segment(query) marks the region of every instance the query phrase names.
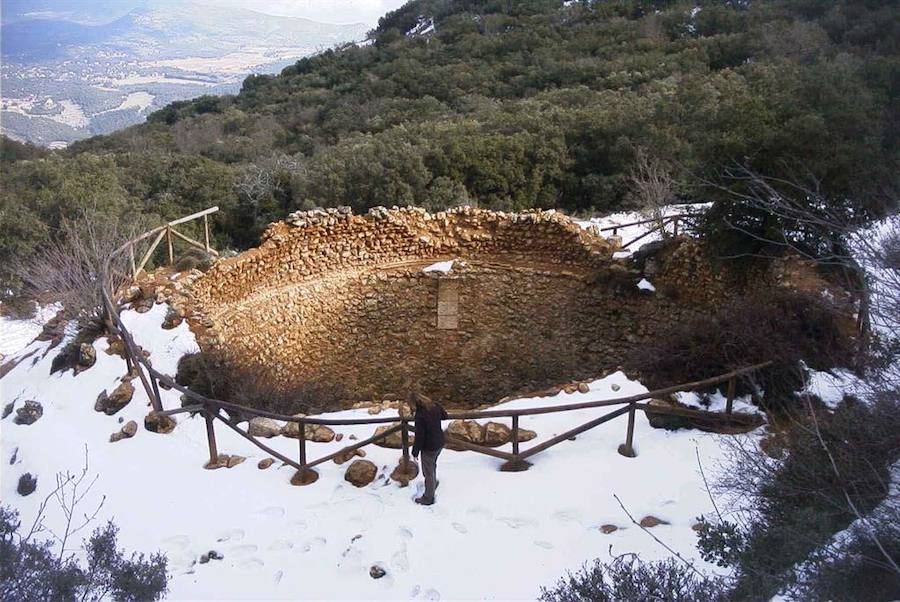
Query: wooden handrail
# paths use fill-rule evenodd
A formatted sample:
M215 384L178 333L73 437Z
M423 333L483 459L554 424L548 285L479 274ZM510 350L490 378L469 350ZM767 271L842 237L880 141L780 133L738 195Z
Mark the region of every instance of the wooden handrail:
M650 218L642 220L597 228L601 232L606 231L617 230L622 228L654 222L661 221L655 218L654 218ZM661 219L664 221L670 221L676 219L693 218L699 215L695 213L684 213L680 214L674 214L665 216Z
M212 463L218 458L213 423L217 419L261 449L307 475L313 467L401 431L403 453L401 463L408 460L408 418L399 415L361 418L318 418L294 416L258 409L204 396L178 383L171 376L157 371L141 352L119 316L111 291L101 284L101 297L113 331L118 333L124 345L126 361L130 370L136 370L153 406L155 415L168 416L189 412L203 412L205 419ZM649 404L638 402L728 382L727 416L731 414L737 378L770 366L774 362L768 361L734 370L721 375L623 397L520 409L507 409L451 412L446 420L510 418L512 422L512 453L467 442L448 435L449 442L459 447L506 460L509 470L520 470L530 464L524 460L572 437L627 413L629 417L626 443L620 447L620 454L634 456L632 445L635 410L652 408ZM101 266L101 283L108 282L111 259L126 251L133 257L135 244L153 237L153 242L137 267L132 258L132 268L135 274L144 267L163 238L174 236L194 246L208 249L208 215L219 210L217 206L173 221L144 233L125 243L113 252ZM524 450L519 449L519 417L607 407L623 406ZM306 425L338 426L386 424L400 422L370 437L308 463L306 457ZM222 415L223 410L249 417L263 417L299 425L299 463L264 444L238 426L235 421ZM192 404L177 409L163 410L159 384L182 393ZM204 244L174 230L173 226L204 217ZM601 229L605 231L657 221L650 219ZM663 223L689 217L694 214L680 214L664 218ZM668 409L653 407L653 411L668 413Z

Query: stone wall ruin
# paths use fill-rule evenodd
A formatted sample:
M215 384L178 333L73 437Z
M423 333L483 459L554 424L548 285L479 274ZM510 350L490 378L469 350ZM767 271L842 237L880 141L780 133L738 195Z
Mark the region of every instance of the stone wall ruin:
M450 406L472 407L494 402L504 396L573 380L593 378L620 365L627 351L656 332L663 322L690 311L659 295L644 294L635 286L640 277L611 258L615 248L598 233L585 231L569 218L554 211L513 214L465 207L434 214L415 208L374 209L364 216L354 215L346 208L297 213L267 229L260 247L219 262L185 287L184 294L173 303L188 316L203 351L217 356L230 365L253 368L275 387L287 391L313 383L337 384L348 401L403 393L410 385ZM449 271L425 271L432 263L454 261Z

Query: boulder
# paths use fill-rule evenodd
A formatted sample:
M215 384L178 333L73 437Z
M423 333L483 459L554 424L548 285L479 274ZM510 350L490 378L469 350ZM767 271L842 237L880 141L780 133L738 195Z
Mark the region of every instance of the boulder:
M382 439L375 441L374 444L380 447L392 449L402 449L402 436L400 430ZM398 425L397 422L377 427L373 436L384 432ZM414 443L414 435L410 433L408 436L408 441L410 446Z
M247 458L239 455L219 454L218 455L215 462L207 462L204 466L205 469L212 470L223 468L230 468L239 464L245 461Z
M166 313L164 320L162 324L162 328L168 330L176 328L182 323L184 318L181 312L171 307L169 307Z
M449 436L471 443L478 444L483 444L485 440L485 427L472 420L455 420L450 422L445 432Z
M610 534L620 529L616 525L608 524L604 524L599 527L599 530L604 534Z
M311 484L317 481L319 477L318 472L309 468L298 470L292 477L290 480L290 484L296 486L303 486Z
M131 420L122 427L120 431L113 433L110 437L110 442L116 442L120 440L133 437L137 431L137 424L135 421Z
M249 420L248 431L249 436L268 438L277 436L282 431L282 426L274 420L266 417L257 416Z
M380 566L376 565L372 565L369 570L370 577L374 579L380 579L386 575L385 569Z
M671 524L664 520L651 515L643 517L640 521L640 525L645 528L652 528L659 525L666 525Z
M510 442L511 438L511 429L503 424L495 422L486 422L484 429L484 441L485 445L493 447L503 445Z
M42 416L43 412L42 405L38 402L33 400L25 401L24 405L16 410L16 415L14 419L15 424L24 425L30 425L37 421Z
M92 367L96 362L96 351L92 344L86 343L81 343L79 346L77 360L77 365L82 369L86 369Z
M366 453L363 449L351 449L349 450L345 450L339 453L333 460L337 465L341 465L358 456L361 457L365 457Z
M754 429L762 425L764 421L762 415L733 412L730 416L720 412L713 412L686 407L666 400L652 399L644 411L651 426L667 430L690 429L694 428L707 432L727 434L743 433Z
M274 464L275 460L272 458L266 458L258 462L257 466L261 471L267 469Z
M403 458L401 458L397 466L392 472L390 476L391 479L398 482L401 487L405 487L418 476L419 470L418 464L411 459L405 462Z
M146 313L150 311L153 307L155 300L152 296L147 296L149 297L142 298L138 300L132 304L132 309L138 313Z
M589 385L586 383L582 382L577 384L577 391L582 394L587 393L590 391Z
M37 482L37 477L32 475L29 473L25 473L20 476L17 487L17 492L19 495L26 496L31 494L36 490Z
M306 438L308 441L328 443L334 440L335 436L335 432L327 426L321 425L306 425Z
M327 426L321 425L305 424L305 440L315 442L331 442L335 437L335 432ZM291 438L299 439L299 423L289 422L281 430L281 435ZM306 415L299 414L294 417L302 417Z
M359 459L352 462L345 473L344 479L357 487L364 487L373 481L377 474L377 468L375 464L368 460Z
M281 428L281 435L286 437L298 439L299 437L299 423L293 422L288 422ZM302 413L292 415L296 418L301 418L307 416Z
M94 410L102 412L108 415L113 415L126 406L131 400L135 390L130 380L126 380L116 387L111 394L107 394L105 390L98 396Z
M529 441L537 437L537 433L532 430L519 428L518 433L518 440L520 443Z
M2 417L0 417L0 419L4 419L11 414L14 408L15 402L10 402L4 406L2 413Z
M161 434L168 434L173 430L177 424L175 420L172 417L152 412L145 417L144 422L145 428L149 431Z

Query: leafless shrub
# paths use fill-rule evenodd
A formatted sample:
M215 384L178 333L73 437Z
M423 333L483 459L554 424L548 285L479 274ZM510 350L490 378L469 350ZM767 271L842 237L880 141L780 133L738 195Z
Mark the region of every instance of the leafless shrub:
M669 236L664 229L665 207L675 202L677 195L677 184L674 169L671 165L659 158L650 154L644 149L638 149L636 156L636 162L630 176L631 190L631 196L636 205L645 211L650 219L655 220L663 237Z
M16 269L25 285L26 293L30 296L46 296L60 301L71 316L88 321L105 315L101 293L101 286L114 291L129 279L127 255L113 256L113 251L138 233L143 226L141 218L133 217L129 214L109 214L95 209L83 211L77 219L63 221L55 244L49 245L34 256L23 261ZM101 277L101 267L106 260L110 261L110 269L105 280Z

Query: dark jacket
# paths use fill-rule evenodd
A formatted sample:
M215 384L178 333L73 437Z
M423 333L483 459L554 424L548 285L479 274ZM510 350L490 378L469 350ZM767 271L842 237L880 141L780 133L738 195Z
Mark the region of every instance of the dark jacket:
M413 455L417 455L421 451L436 451L444 447L444 434L440 420L448 418L448 414L440 404L434 403L430 407L418 406L415 414L415 437L413 447Z

